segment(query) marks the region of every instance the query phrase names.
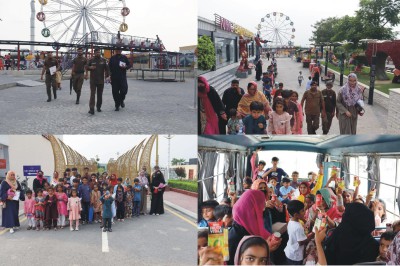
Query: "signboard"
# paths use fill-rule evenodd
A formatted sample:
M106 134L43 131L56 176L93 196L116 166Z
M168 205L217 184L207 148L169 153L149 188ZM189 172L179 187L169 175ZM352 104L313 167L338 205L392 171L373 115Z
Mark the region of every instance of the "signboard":
M0 159L0 169L6 169L6 159Z
M25 176L36 176L38 171L42 170L40 165L34 165L32 166L23 166L24 177Z
M242 35L245 37L251 38L254 37L255 34L248 30L224 18L217 14L214 14L215 18L215 25L219 27L221 29L225 31L234 33L238 35Z

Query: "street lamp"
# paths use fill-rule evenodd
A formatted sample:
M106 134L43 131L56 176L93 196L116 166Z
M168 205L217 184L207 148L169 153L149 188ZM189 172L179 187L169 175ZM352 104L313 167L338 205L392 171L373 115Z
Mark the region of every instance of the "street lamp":
M171 139L175 136L168 134L169 135L164 137L168 140L168 157L167 172L167 180L169 180L170 162L171 162L170 157L170 143Z
M377 44L378 40L374 39L361 39L360 42L371 43L372 45L372 54L370 72L370 81L369 92L368 103L369 105L373 105L373 99L375 83L375 76L376 64Z

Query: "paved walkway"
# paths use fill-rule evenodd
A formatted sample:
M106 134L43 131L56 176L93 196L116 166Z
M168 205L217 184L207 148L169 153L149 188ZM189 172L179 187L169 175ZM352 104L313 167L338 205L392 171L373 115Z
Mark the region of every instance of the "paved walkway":
M289 58L277 57L278 74L276 81L284 83L284 89L296 90L299 94L299 100L300 102L305 90L306 80L308 80L309 72L308 68L302 68L302 64L293 61ZM387 131L387 119L388 111L379 105L375 105L371 106L366 103L364 116L358 118L357 134L385 134ZM240 85L246 92L247 84L251 81L255 81L255 70L253 74L246 79L240 79ZM334 117L329 134L340 134L338 120ZM297 77L301 70L305 79L301 88L299 87ZM333 89L337 92L340 88L339 81L339 77L337 77ZM304 118L303 129L303 134L307 134L307 128ZM316 134L322 134L322 126L320 121L320 126ZM264 71L271 62L264 62L263 71ZM320 82L321 87L318 89L325 89L325 82ZM262 81L258 81L258 89L262 88Z
M197 134L197 113L194 107L194 78L187 78L185 82L152 82L132 79L128 78L128 91L125 108L120 108L119 112L114 111L114 103L111 90L111 84L104 87L102 113L88 114L88 105L90 92L88 80L84 82L80 104L75 104L76 97L74 91L70 96L69 80L62 80L62 90L57 92L58 99L47 103L45 85L34 87L13 87L0 90L0 133L5 134L130 134L167 134L172 132L176 134ZM15 79L0 75L0 84L4 84L5 80L9 81ZM37 80L41 77L31 76L24 76L20 80Z
M197 198L179 193L171 191L166 191L164 194L164 200L172 203L189 211L195 213L197 213Z

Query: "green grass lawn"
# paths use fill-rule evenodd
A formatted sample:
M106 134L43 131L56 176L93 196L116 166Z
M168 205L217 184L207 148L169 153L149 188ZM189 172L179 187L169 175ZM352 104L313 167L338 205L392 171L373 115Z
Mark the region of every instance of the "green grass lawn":
M389 94L389 89L394 88L400 88L399 84L395 84L391 83L392 78L393 79L394 75L391 73L387 73L387 77L388 76L390 80L386 81L376 81L375 84L375 89L376 89L386 94ZM358 80L362 83L368 85L369 87L370 79L370 68L368 67L363 67L361 73L357 73ZM328 64L328 68L332 69L340 73L340 68L332 64ZM352 67L346 68L344 70L344 75L347 75L353 70L354 66L350 66ZM321 61L321 65L323 65L322 69L324 70L324 65L325 61Z

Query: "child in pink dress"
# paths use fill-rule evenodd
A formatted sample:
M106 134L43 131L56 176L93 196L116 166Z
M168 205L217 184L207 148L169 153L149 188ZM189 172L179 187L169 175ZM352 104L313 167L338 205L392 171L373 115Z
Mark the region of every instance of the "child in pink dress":
M27 198L25 199L24 204L24 213L26 217L28 222L28 226L27 230L30 230L34 228L35 224L36 224L34 215L35 211L35 206L36 202L34 198L32 196L32 192L31 190L27 190L26 193Z
M57 203L58 215L58 224L60 229L63 229L65 225L65 221L66 217L68 214L67 206L68 200L67 194L63 192L63 186L61 185L57 185L56 187L57 191L55 194L57 198Z
M286 111L286 106L283 100L279 98L276 98L273 103L272 107L273 111L269 113L269 121L267 130L268 134L292 134L290 125L291 115L289 115Z
M75 230L78 231L79 231L79 227L80 211L82 210L80 198L77 195L77 190L73 189L72 189L71 193L72 193L71 197L68 200L67 209L69 212L70 227L70 231L74 231L73 226L73 222L74 220L76 225Z
M301 105L298 101L298 94L296 91L292 91L291 100L293 102L297 105L299 111L298 111L297 115L298 115L296 119L295 118L295 123L293 127L292 132L294 134L302 134L303 120L304 119L303 114L303 110Z

